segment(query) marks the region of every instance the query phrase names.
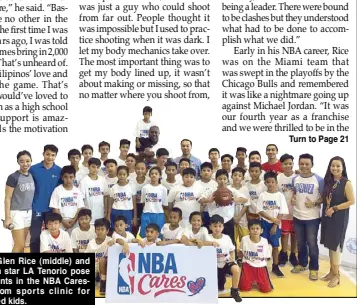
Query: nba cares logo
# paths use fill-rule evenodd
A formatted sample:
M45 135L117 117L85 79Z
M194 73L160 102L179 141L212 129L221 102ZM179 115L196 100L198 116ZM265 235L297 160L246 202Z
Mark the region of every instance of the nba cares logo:
M132 295L141 296L150 295L156 298L162 294L173 293L186 294L189 296L197 295L205 286L206 282L205 278L198 278L195 282L188 280L187 275L180 272L180 265L176 264L175 253L130 253L128 256L123 253L119 253L117 293L120 295Z

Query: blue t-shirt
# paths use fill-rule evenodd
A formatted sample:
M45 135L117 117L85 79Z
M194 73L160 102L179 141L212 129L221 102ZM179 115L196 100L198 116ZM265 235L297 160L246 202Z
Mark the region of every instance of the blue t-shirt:
M41 162L31 167L29 171L31 174L35 183L35 192L32 205L32 209L34 213L43 212L47 212L51 210L49 207L50 199L53 191L61 182L60 180L61 168L55 164L50 168L48 169L44 167L43 162Z

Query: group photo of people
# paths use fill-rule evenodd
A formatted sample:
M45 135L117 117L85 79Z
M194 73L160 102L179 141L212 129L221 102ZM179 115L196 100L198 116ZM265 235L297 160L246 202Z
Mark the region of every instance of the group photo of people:
M219 147L211 147L205 156L193 156L192 151L193 144L189 136L178 140L182 154L174 157L171 152L172 147L165 147L160 140L160 128L152 119L152 108L146 105L142 112L142 118L137 123L133 139L118 139L119 144L102 141L98 143L82 143L77 147L65 152L54 143L44 143L42 161L36 164L32 163L33 156L30 150L19 151L13 161L14 171L7 174L4 203L5 215L3 226L11 231L13 242L12 252L51 253L96 253L96 279L99 283L99 293L105 296L106 284L108 247L120 245L124 253L128 254L133 243L141 247L181 244L190 247L216 247L217 253L218 293L224 292L228 277L231 284L229 293L236 302L242 302L240 292L256 289L263 293L270 293L274 288L274 279L285 277L282 266L290 265L291 274L307 273L307 281L324 281L330 289L344 284L340 282L340 269L349 217L349 209L355 202L353 186L347 175L347 166L342 156L331 156L329 163L322 166L326 171L318 174L314 170L317 157L309 153L294 155L294 151L280 151L277 144L267 142L265 151L249 150L242 143L233 151L220 151ZM329 250L330 269L327 274L319 274L319 243ZM66 154L67 164L56 165L57 154ZM110 149L119 145L120 156L113 156ZM98 150L100 156L94 157Z

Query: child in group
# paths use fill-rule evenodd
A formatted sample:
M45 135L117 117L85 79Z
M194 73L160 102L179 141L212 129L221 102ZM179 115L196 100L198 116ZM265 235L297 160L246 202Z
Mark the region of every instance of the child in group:
M110 227L110 223L108 219L102 218L100 219L96 219L94 224L96 237L89 242L87 247L84 253L95 253L95 269L96 279L98 274L100 278L100 287L99 291L100 295L105 295L106 284L107 262L106 260L108 247L114 244L111 237L107 236Z
M95 230L94 226L90 224L91 220L91 216L92 214L90 209L84 208L78 211L78 221L79 227L74 228L71 234L71 240L72 248L74 253L84 253L88 245L89 241L96 237Z
M129 140L125 139L121 139L119 148L120 152L119 158L117 160L117 164L118 166L122 166L126 165L126 162L125 162L129 151L131 142Z
M182 184L182 180L181 182L176 180L177 169L177 165L171 158L165 165L165 167L166 179L162 179L161 184L167 189L167 193L169 193L170 190L176 186Z
M212 177L213 181L215 178L215 174L219 168L220 169L221 169L221 165L219 162L220 157L220 153L218 149L216 148L211 148L209 151L208 156L213 168L212 169Z
M165 171L166 170L165 166L167 162L169 155L169 151L165 148L159 148L156 152L156 164L153 166L156 166L160 168L162 174L161 179L161 181L167 178Z
M118 166L117 165L117 161L113 159L106 159L108 160L104 161L104 165L106 168L107 175L106 173L105 178L105 179L108 185L108 189L109 189L114 185L117 183L118 179L117 174L117 170Z
M279 277L283 277L284 275L279 268L278 261L279 249L279 242L281 234L280 226L282 215L288 215L289 213L288 207L284 196L277 188L277 175L273 172L267 172L264 176L266 187L267 185L267 191L262 192L259 196L257 203L256 210L260 215L263 219L261 220L262 224L263 231L262 236L267 239L272 246L272 251L273 261L272 272Z
M59 213L54 213L50 212L46 215L45 222L45 226L48 228L42 232L40 236L40 253L72 253L73 251L71 245L71 241L68 233L61 229L60 229L62 217Z
M249 235L242 238L240 245L240 249L239 253L243 260L239 285L239 291L250 291L255 282L260 292L265 293L270 292L273 288L267 267L267 260L272 256L269 248L268 241L263 237L261 237L262 229L261 221L256 219L248 220Z
M73 184L76 187L78 187L81 179L87 175L82 171L80 171L79 163L80 163L81 158L81 154L79 150L75 149L71 149L68 153L68 160L70 161L70 165L74 167L75 171L75 178Z
M143 249L145 246L158 245L156 244L162 240L159 237L160 232L159 229L158 225L154 223L150 223L146 226L145 231L145 238L141 239L142 240L137 240L138 243Z
M179 162L179 173L175 175L175 180L179 182L181 185L183 182L183 173L184 169L189 168L191 168L191 163L190 159L186 158L181 158Z
M127 166L119 166L117 170L118 181L117 184L113 185L109 191L109 206L108 215L110 215L111 227L113 230L115 216L121 215L125 216L128 222L128 230L132 232L132 225L137 226L137 212L136 195L136 191L132 183L128 182L129 170Z
M136 161L136 157L135 154L131 153L129 153L126 158L126 161L125 161L127 168L128 166L129 174L128 179L129 181L133 181L136 177L135 168Z
M137 149L141 147L140 143L139 138L148 138L149 136L149 131L150 127L155 125L155 123L150 119L152 115L152 108L146 105L143 109L143 119L139 121L138 122L136 128L134 132L134 136L136 137L136 147Z
M249 191L250 201L250 205L248 208L248 213L246 213L247 218L248 220L253 219L260 219L260 215L258 213L256 209L257 202L260 194L265 191L267 190L267 188L264 182L260 180L261 172L261 164L257 162L251 162L249 166L249 175L251 179L251 180L246 183L246 185Z
M189 217L190 224L191 225L186 228L185 228L182 235L181 242L187 246L193 246L191 245L198 246L199 249L200 248L202 247L204 243L203 242L208 240L208 232L207 228L202 226L203 224L202 214L199 212L195 211L190 214L190 219Z
M123 253L129 253L129 250L128 243L136 243L137 241L135 237L131 232L127 231L128 227L127 220L125 216L121 215L117 215L114 219L114 231L112 235L113 243L117 243L123 247Z
M288 260L287 250L288 248L289 234L290 236L291 249L290 253L289 260L293 267L298 266L298 261L296 256L297 250L297 242L293 222L293 212L294 208L291 202L294 194L293 179L296 175L293 170L294 162L293 164L294 156L287 154L283 154L280 159L283 169L283 173L278 174L277 178L279 191L283 193L285 197L288 207L289 215L284 215L281 220L281 250L279 254L279 265L285 265Z
M61 228L68 232L70 235L72 230L77 224L77 216L80 209L84 208L84 204L83 197L80 191L77 187L73 185L76 172L74 166L64 166L61 171L61 179L64 183L55 188L51 196L49 207L52 208L52 212L59 213L62 217L62 224Z
M141 194L141 201L144 205L143 212L141 216L141 225L140 236L144 236L147 224L152 223L157 223L160 232L165 223L165 217L164 210L168 210L167 192L166 188L160 184L161 173L161 169L158 167L154 167L149 170L150 183L145 185L142 189Z
M281 163L277 157L278 149L277 145L273 144L268 144L266 148L266 154L268 158L268 162L262 164L262 170L264 170L266 172L271 171L277 174L278 174L284 171L283 170L281 164Z
M201 164L200 170L201 180L196 181L197 186L201 187L202 194L203 193L207 190L212 190L212 193L216 190L218 185L216 181L212 179L212 172L213 168L212 164L208 162L205 162ZM209 226L209 215L208 208L206 205L203 209L203 224L208 230Z
M248 158L249 164L255 162L262 164L261 163L261 156L259 152L257 151L251 151ZM252 179L249 172L249 167L245 174L244 180L244 184L245 184L252 180ZM260 173L259 179L262 181L264 181L264 177L265 171L261 170L261 175Z
M237 204L235 208L235 214L234 218L235 226L235 241L238 237L241 242L242 237L249 234L248 225L246 214L250 205L250 200L242 204ZM237 167L232 170L232 187L244 195L249 200L249 191L247 187L241 184L244 180L245 171L242 167Z
M214 246L216 249L217 255L218 285L218 289L220 292L224 291L226 280L226 275L228 274L232 276L232 283L231 294L232 298L234 298L236 302L241 302L242 300L240 296L238 288L240 271L238 266L235 262L235 248L230 237L222 233L224 229L224 218L218 215L213 215L210 220L210 229L213 233L208 235L208 241L204 241L204 245L209 246Z
M108 217L108 185L104 177L99 176L98 172L101 165L101 161L97 158L92 158L88 160L89 170L89 174L80 181L79 188L83 195L84 199L85 207L89 208L92 212L91 224L94 224L96 219Z
M163 241L157 242L157 245L163 245L176 244L180 243L181 238L184 231L184 230L179 224L182 218L182 211L178 208L173 207L169 212L169 223L165 223L162 229L161 230L161 234L163 237Z
M101 142L100 142L98 146L99 148L100 157L101 165L98 174L103 177L107 174L106 166L105 168L104 162L108 159L108 155L110 152L110 144L107 142L103 141Z
M134 187L136 191L136 195L137 215L137 219L138 223L136 229L139 228L140 223L142 214L143 212L144 205L141 201L141 197L142 189L146 184L150 183L150 178L146 176L147 170L145 163L143 159L139 159L135 164L135 171L136 175L135 179L131 180L129 180L132 184ZM137 230L134 231L136 232L132 231L134 234L134 236L137 232Z
M247 156L246 153L247 153L247 149L243 147L238 147L236 151L236 155L237 163L236 167L238 167L246 171L247 171L247 167L245 163L245 160Z
M228 184L229 186L232 182L230 176L231 178L231 170L232 164L234 159L232 155L228 154L226 154L221 157L221 163L222 169L226 171L228 174ZM213 177L216 179L217 179L217 176Z
M91 157L92 159L93 153L93 147L90 145L87 144L83 145L81 149L83 158L83 162L82 163L81 162L79 166L82 170L82 168L86 168L87 170L87 174L89 173L88 166L89 168L88 162Z
M194 169L190 168L185 168L183 171L183 185L178 185L171 189L168 195L169 209L172 209L172 207L176 207L181 209L182 213L182 220L180 221L180 225L185 228L189 225L189 217L192 212L196 211L200 212L200 205L197 200L200 196L201 192L200 188L195 185L195 181L196 173Z
M210 216L217 214L221 216L224 220L224 234L227 234L232 240L233 244L237 243L234 237L234 224L235 204L241 204L245 203L249 200L243 194L230 186L228 186L228 174L226 170L221 169L216 172L216 179L218 184L217 189L222 188L228 188L232 192L233 198L232 203L226 206L222 206L218 205L215 201L215 190L207 189L202 195L199 200L202 206L208 205L208 211Z

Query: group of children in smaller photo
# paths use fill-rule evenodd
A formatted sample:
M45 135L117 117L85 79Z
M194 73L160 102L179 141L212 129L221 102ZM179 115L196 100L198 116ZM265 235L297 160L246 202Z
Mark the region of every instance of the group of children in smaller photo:
M221 293L225 290L226 276L230 274L232 284L231 295L237 302L241 301L239 291L249 291L255 286L265 294L273 289L266 262L272 257L271 273L278 277L285 277L279 267L291 262L293 274L307 269L307 246L310 252L310 280L316 280L317 276L312 245L302 237L298 255L297 240L294 228L304 229L304 225L320 218L319 208L322 201L323 179L311 172L313 157L307 153L299 156L299 171L294 171L294 157L286 153L277 159L278 147L270 143L265 150L269 160L262 165L260 152L252 150L247 157L247 150L243 147L238 147L236 152L237 164L233 167L234 157L228 153L222 156L217 148L211 148L208 153L209 162L201 162L190 154L192 142L186 139L181 141L183 156L175 161L169 158L169 151L159 147L155 152L156 159L147 159L145 153L137 155L129 153L130 141L123 139L120 143L120 155L118 159L109 159L110 144L104 141L99 144L100 158L93 158L93 147L85 144L80 151L73 149L68 152L69 165L61 168L54 164L58 149L53 145L45 145L43 155L45 160L31 167L31 154L27 151L20 152L16 157L21 169L9 176L6 184L5 215L4 227L13 226L12 234L15 242L13 252L24 252L25 240L30 227L31 239L30 252L56 252L95 253L100 294L105 295L108 247L118 244L127 255L130 251L129 244L137 244L142 247L178 244L201 247L212 246L216 248L217 258L218 289ZM223 190L228 191L233 199L228 204L221 204L218 194ZM345 210L354 202L348 190ZM338 161L345 166L343 159L335 157L330 162L326 178L330 172L331 162ZM136 147L146 143L136 138ZM185 144L190 147L185 156ZM244 164L248 156L249 166ZM331 272L329 279L333 279Z

